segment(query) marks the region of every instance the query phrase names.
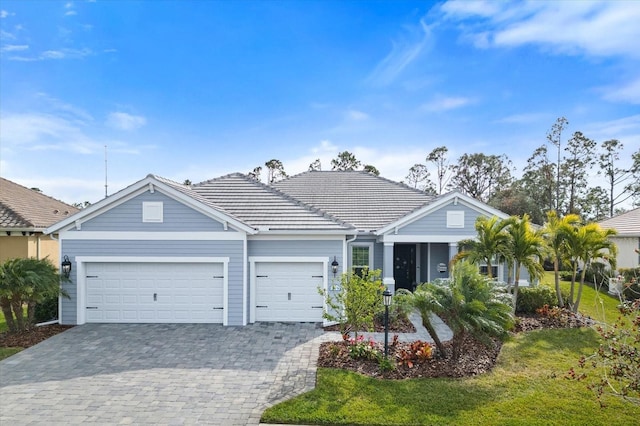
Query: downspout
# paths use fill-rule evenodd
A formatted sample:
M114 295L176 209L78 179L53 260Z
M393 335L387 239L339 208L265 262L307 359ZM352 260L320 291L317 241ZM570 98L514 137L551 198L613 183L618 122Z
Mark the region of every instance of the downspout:
M353 238L345 240L344 248L343 253L343 272L346 272L346 266L348 262L348 245L356 240L358 236L357 234L354 234Z

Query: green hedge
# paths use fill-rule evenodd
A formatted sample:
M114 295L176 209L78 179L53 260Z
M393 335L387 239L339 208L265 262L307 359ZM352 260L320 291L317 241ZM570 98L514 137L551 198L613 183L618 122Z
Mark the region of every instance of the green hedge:
M534 314L538 308L542 308L545 304L551 307L558 305L555 292L552 288L545 286L537 286L535 287L526 287L520 288L516 305L516 313L521 314Z
M58 319L58 298L56 297L47 300L43 302L36 305L34 315L36 324L37 323L45 322L53 320Z

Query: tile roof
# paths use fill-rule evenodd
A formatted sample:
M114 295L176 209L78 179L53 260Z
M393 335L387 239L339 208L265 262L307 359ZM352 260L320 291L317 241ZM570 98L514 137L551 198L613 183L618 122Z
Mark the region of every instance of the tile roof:
M361 230L376 230L433 201L434 197L400 183L385 179L363 171L311 171L299 174L273 184L274 188L306 204L314 207L346 222Z
M640 207L635 209L602 221L598 222L601 227L607 229L616 229L618 236L640 237Z
M324 212L303 203L271 187L254 180L240 173L235 173L192 185L189 190L241 221L257 228L268 228L272 230L348 230L352 227Z
M76 213L78 209L53 198L0 177L0 229L7 230L13 229L28 230L40 230L52 225L57 222L66 218L70 215Z

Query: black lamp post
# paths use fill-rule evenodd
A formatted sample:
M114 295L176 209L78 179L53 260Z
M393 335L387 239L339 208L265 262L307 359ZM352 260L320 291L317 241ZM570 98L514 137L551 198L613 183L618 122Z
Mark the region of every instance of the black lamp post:
M385 308L385 359L388 355L388 325L389 311L389 307L392 301L392 294L387 288L383 293L383 301Z
M334 256L334 259L331 264L332 270L334 277L336 276L338 269L339 264L337 261L336 256Z
M72 266L72 264L69 259L67 255L65 255L61 264L61 268L62 272L65 277L65 278L69 278L71 272Z

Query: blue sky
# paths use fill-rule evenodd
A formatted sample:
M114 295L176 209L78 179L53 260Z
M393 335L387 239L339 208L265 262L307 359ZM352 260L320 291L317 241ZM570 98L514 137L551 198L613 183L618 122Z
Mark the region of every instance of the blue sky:
M534 149L545 143L547 131L560 115L570 120L565 139L578 130L599 143L616 137L624 144L623 161L640 148L640 1L579 2L283 1L31 1L3 0L0 6L0 176L69 202L97 201L104 196L104 149L107 145L109 194L152 173L181 182L186 179L197 182L233 172L247 172L273 158L280 159L289 175L302 172L318 157L326 170L337 153L348 149L364 162L375 165L385 177L399 181L435 147L446 145L452 162L465 153L506 154L520 172Z

